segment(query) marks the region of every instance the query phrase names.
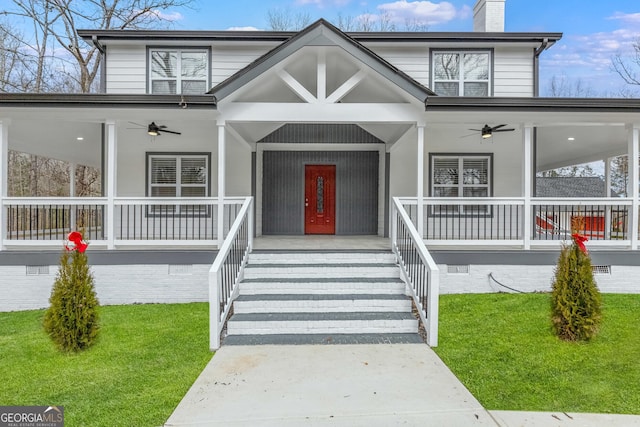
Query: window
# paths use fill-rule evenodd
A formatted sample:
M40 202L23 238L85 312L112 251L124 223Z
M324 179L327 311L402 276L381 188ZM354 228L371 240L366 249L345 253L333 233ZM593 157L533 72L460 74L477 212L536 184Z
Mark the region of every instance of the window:
M152 49L149 51L150 75L149 91L153 94L204 94L208 89L208 50L193 50L163 49Z
M209 153L183 154L147 153L148 174L147 178L148 186L148 195L152 197L209 197L209 169L210 157ZM169 212L205 212L205 206L197 205L189 205L167 206L155 205L150 208L150 213Z
M491 197L491 174L492 158L491 154L472 154L466 155L432 154L430 158L431 176L431 197ZM475 212L487 213L486 206L476 205L447 206L443 205L438 213L457 213L465 210ZM443 212L444 208L456 208L451 212Z
M445 51L438 51L433 53L432 58L432 66L433 88L438 95L447 96L489 96L490 92L490 52L468 51L459 52Z

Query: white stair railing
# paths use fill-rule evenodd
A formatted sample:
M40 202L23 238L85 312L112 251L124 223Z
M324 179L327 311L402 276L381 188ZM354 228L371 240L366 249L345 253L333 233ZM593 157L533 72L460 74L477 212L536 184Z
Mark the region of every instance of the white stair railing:
M238 285L242 278L245 266L253 244L253 197L247 197L244 202L223 243L209 271L210 337L210 350L216 350L220 347L221 335L225 321L230 312L232 300L238 296Z
M404 208L399 198L394 198L392 206L391 227L391 234L392 248L398 260L403 278L408 285L419 314L420 320L426 329L427 337L427 344L433 347L437 346L438 340L438 311L439 289L439 269L431 256L410 217Z

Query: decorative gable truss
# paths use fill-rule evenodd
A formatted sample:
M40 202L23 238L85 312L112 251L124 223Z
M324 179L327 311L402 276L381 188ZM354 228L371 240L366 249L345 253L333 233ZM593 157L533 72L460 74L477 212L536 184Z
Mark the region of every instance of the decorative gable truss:
M325 21L320 20L215 87L209 93L213 94L219 102L228 97L230 102L268 102L322 104L353 103L374 103L423 104L426 98L434 93L393 66L359 43Z

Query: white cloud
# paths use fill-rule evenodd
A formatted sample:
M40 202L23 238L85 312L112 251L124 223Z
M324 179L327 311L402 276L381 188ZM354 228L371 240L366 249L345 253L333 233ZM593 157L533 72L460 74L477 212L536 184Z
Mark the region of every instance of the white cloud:
M294 5L300 6L313 5L320 9L331 7L341 7L347 5L351 0L296 0Z
M640 24L640 13L631 13L627 14L620 12L616 12L611 16L606 19L615 20L619 20L625 23L630 24Z
M400 0L390 3L384 3L377 6L377 9L389 16L393 22L403 23L408 21L421 23L430 26L445 23L455 19L464 19L470 16L472 10L466 5L458 9L452 4L446 1L436 3L429 1L415 1Z
M566 35L549 51L543 54L541 58L541 72L547 80L554 76L568 76L575 79L579 79L599 91L605 91L622 84L622 80L612 69L612 57L618 54L628 56L634 52L633 44L640 40L640 30L637 25L640 21L640 14L614 14L610 19L618 19L621 23L621 28L611 31L580 35Z
M149 13L151 13L155 15L159 18L168 21L173 22L180 21L184 19L184 16L179 12L165 12L158 10L154 10Z
M229 31L262 31L262 30L252 26L246 26L244 27L230 27L226 29Z

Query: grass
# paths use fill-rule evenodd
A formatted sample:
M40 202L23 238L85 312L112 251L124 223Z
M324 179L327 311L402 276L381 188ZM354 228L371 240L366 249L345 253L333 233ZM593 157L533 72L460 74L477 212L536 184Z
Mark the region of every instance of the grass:
M486 409L640 414L640 295L603 294L603 322L599 335L589 343L567 343L556 338L552 333L550 317L550 296L546 294L495 294L467 295L441 295L440 300L440 317L439 346L435 351Z
M0 363L0 405L64 405L66 426L158 426L164 423L212 356L208 348L208 304L192 304L109 306L101 307L101 331L98 343L86 351L78 354L63 354L57 351L42 327L43 311L0 313L0 347L2 363Z
M604 295L604 320L600 334L589 344L564 343L552 335L549 317L549 294L467 294L463 295L442 295L440 301L440 332L438 354L481 403L488 409L640 414L640 295ZM0 405L64 405L67 426L158 426L164 423L212 356L208 348L208 304L187 304L111 306L101 307L102 328L99 343L81 354L69 355L59 353L41 328L43 311L0 313L0 378Z

